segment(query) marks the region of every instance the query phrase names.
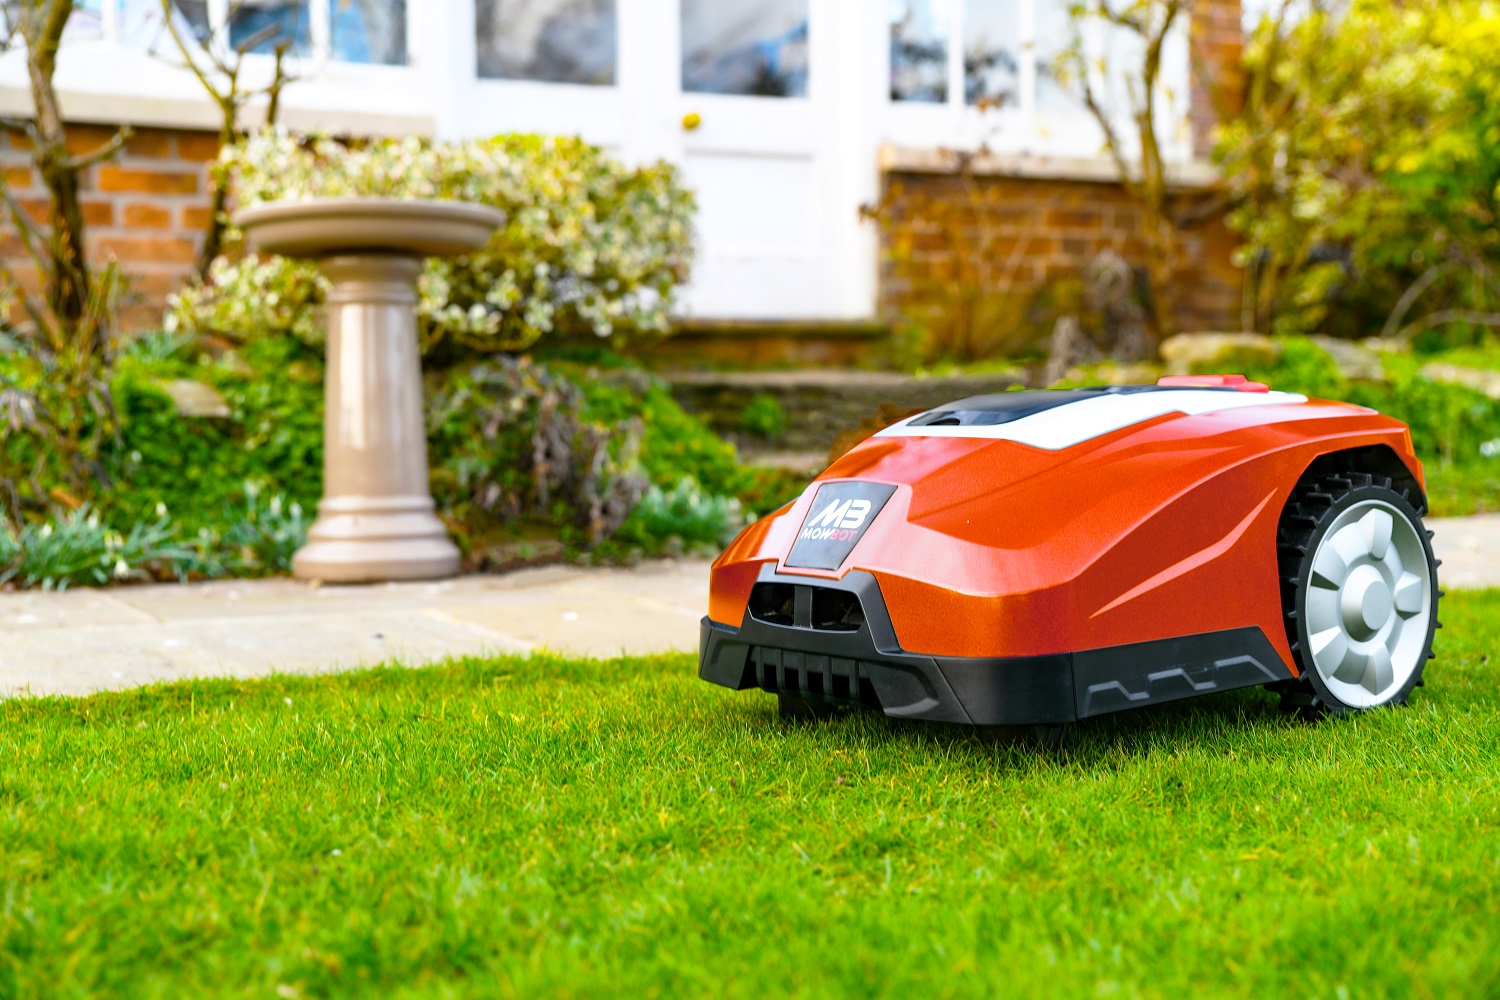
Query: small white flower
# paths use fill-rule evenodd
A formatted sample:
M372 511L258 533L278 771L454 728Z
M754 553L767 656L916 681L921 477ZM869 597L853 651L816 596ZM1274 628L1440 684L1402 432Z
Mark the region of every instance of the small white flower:
M130 576L130 569L126 562L122 559L118 559L113 569L113 575L116 580L124 580Z
M291 697L284 697L284 702L287 706L291 706L293 703Z
M1491 458L1500 456L1500 438L1496 438L1482 443L1479 450L1482 457Z

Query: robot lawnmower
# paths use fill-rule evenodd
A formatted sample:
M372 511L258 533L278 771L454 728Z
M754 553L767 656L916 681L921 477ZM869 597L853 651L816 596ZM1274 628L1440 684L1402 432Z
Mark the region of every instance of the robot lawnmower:
M1363 407L1270 390L1237 375L1164 378L1156 385L1053 391L1017 391L960 400L889 426L837 460L794 502L746 528L712 566L709 613L701 622L700 676L725 687L775 692L784 714L817 714L841 705L864 706L894 717L986 726L1052 725L1239 687L1266 685L1280 690L1285 706L1311 716L1402 703L1420 682L1437 624L1436 563L1423 522L1425 478L1404 424Z

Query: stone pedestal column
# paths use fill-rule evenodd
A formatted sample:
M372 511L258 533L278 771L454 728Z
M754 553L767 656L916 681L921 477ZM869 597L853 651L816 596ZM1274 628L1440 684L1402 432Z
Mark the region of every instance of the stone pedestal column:
M436 514L429 490L422 384L416 325L416 282L423 256L459 253L480 248L504 216L483 206L446 202L413 202L376 199L335 199L262 205L241 212L237 220L255 247L274 253L315 259L330 281L326 381L324 492L307 544L294 556L294 572L298 577L340 582L433 578L453 575L459 568L459 553Z

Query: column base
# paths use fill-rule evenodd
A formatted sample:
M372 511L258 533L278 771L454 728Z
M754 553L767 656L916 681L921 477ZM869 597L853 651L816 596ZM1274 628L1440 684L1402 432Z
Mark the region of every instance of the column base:
M308 542L294 555L293 572L297 578L346 583L445 578L458 574L461 556L435 512L432 499L422 496L390 498L346 497L324 499L319 505L319 517L309 532Z

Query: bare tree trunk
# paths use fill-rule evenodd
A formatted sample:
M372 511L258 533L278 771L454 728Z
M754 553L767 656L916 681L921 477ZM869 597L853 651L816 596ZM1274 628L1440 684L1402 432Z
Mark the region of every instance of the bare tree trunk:
M109 324L89 315L93 285L87 253L86 230L80 203L80 174L91 165L114 154L131 135L129 128L121 128L110 142L88 154L75 157L68 148L67 131L52 82L63 31L74 8L74 0L33 0L20 11L19 27L27 48L27 67L34 111L32 122L26 130L37 171L49 193L49 235L47 243L47 266L43 268L46 304L52 315L51 334L53 351L71 348L83 354L107 352L110 338Z

